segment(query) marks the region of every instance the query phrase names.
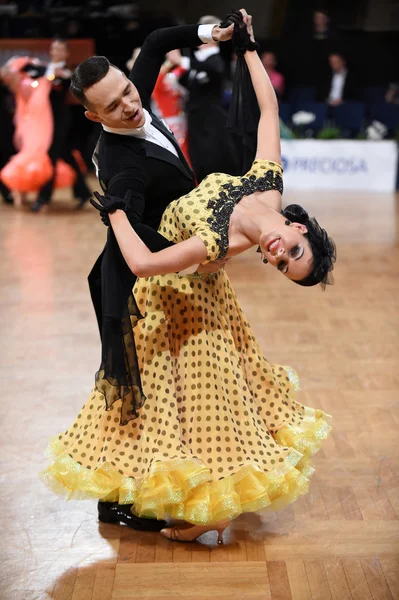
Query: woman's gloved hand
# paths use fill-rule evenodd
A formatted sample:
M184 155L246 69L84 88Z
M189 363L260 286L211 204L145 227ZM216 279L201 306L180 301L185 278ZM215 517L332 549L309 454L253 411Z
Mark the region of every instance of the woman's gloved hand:
M220 25L221 28L225 28L234 24L234 31L232 39L235 51L238 54L243 54L247 51L256 51L259 47L254 38L252 23L252 16L247 13L244 9L229 12Z
M115 196L112 196L106 193L102 195L98 192L94 192L94 196L97 200L90 199L91 205L100 212L101 219L104 224L109 227L110 225L109 214L119 209L124 211L129 216L130 206L131 193L132 192L128 191L123 199Z

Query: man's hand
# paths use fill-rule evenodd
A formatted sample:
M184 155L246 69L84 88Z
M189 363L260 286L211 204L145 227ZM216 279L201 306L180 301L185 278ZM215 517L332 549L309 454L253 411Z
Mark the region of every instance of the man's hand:
M247 27L247 31L249 35L252 42L255 42L254 34L253 30L252 21L252 16L248 14L246 10L244 9L240 9L240 13L241 12L243 16L243 20Z
M258 49L254 47L246 47L245 44L256 45L252 24L252 16L248 14L245 9L239 9L231 12L227 14L221 24L221 28L227 31L233 26L234 27L233 36L233 42L238 48L245 47L248 49L253 50Z
M221 28L217 25L214 26L212 30L212 37L215 42L224 42L232 39L232 37L234 29L234 23L227 28Z
M212 262L210 262L205 265L200 265L197 270L198 273L205 274L211 274L216 272L225 267L229 260L232 260L229 258L226 258Z
M182 56L181 51L178 49L170 51L166 55L166 60L175 65L177 66L181 64Z

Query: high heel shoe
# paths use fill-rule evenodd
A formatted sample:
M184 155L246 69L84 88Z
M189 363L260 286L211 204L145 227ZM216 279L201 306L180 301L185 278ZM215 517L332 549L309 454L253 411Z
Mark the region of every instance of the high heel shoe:
M194 542L205 533L212 531L217 531L218 535L217 544L223 544L223 533L230 523L232 521L226 520L213 525L195 525L185 528L179 528L175 527L162 529L160 533L171 541L186 542Z

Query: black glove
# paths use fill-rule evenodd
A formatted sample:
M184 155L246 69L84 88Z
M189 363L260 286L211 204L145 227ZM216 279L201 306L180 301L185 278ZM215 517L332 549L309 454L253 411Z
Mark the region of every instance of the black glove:
M246 51L256 51L259 47L258 43L252 41L248 33L246 25L243 20L243 15L238 9L226 15L220 26L222 28L226 28L234 23L234 30L232 38L234 49L237 55L241 54L245 54Z
M123 210L129 216L130 206L131 193L132 192L128 191L123 199L115 196L112 196L106 193L102 195L98 192L94 192L93 196L94 195L98 202L97 202L90 198L90 202L94 208L96 208L100 213L101 219L104 224L109 227L110 225L109 214L113 212L118 209Z

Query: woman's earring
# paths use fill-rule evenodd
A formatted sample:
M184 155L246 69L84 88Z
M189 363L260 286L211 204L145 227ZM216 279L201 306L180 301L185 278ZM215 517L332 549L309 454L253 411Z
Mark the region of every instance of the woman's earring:
M290 220L285 220L285 224L286 226L290 226L291 222Z
M258 246L257 252L260 253L261 253L261 259L264 264L267 264L268 262L268 261L264 256L263 254L260 246Z

